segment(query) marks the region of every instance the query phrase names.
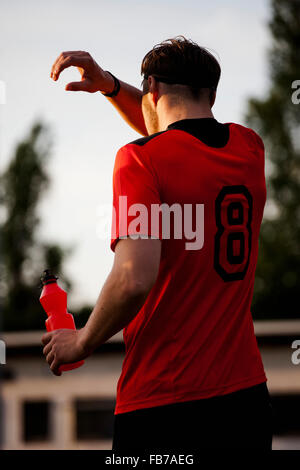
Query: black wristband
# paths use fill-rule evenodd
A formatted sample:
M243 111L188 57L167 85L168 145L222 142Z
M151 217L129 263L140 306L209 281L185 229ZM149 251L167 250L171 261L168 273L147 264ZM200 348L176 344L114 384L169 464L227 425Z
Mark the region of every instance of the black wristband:
M118 79L112 74L108 71L105 71L108 73L113 77L114 81L114 88L112 92L110 93L106 93L100 92L104 95L102 96L110 97L114 97L119 93L120 87L120 83Z

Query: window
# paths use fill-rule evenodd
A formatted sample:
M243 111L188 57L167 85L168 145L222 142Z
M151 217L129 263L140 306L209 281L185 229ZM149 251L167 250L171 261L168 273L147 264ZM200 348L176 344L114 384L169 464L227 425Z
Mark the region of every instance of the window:
M80 399L75 402L76 415L77 439L81 440L88 439L112 439L113 433L114 410L115 406L115 401L110 399L101 400L89 399L84 400Z
M287 394L277 395L276 394L271 396L272 405L273 409L274 423L274 430L275 434L279 435L290 434L300 434L300 395Z
M25 401L23 405L23 437L24 441L28 442L33 441L44 441L49 439L50 405L49 401Z

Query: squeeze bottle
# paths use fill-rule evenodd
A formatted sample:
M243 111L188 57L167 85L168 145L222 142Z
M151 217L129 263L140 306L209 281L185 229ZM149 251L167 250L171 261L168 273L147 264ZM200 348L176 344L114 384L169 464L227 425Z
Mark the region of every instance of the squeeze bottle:
M48 317L45 322L46 328L48 332L59 329L70 329L75 330L76 328L73 315L67 312L67 294L57 283L57 277L51 273L49 269L46 269L41 279L43 286L40 298L40 302ZM59 367L60 372L71 370L79 367L84 364L84 359L75 363L66 364Z

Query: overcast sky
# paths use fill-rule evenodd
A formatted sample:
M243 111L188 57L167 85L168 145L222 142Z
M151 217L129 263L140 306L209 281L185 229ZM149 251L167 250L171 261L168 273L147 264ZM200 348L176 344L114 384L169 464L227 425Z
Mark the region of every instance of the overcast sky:
M0 0L0 79L6 83L6 104L0 106L0 169L4 168L11 157L16 143L25 136L34 121L41 117L51 128L54 144L48 169L52 182L40 206L41 219L40 238L49 242L53 241L75 248L65 264L67 275L75 282L70 304L94 303L112 264L113 255L109 248L109 240L100 240L97 231L100 223L99 206L112 203L112 171L117 149L140 136L123 122L102 94L71 93L64 90L65 84L78 78L79 74L75 68L64 71L57 83L49 79L51 65L60 52L67 50L87 50L105 70L109 70L123 80L140 87L140 64L143 57L153 45L165 39L181 34L213 50L221 64L222 74L216 103L213 110L216 118L222 122L242 122L248 96L264 94L268 83L267 51L270 39L267 27L270 11L270 0L184 0L135 0L88 0L82 1Z

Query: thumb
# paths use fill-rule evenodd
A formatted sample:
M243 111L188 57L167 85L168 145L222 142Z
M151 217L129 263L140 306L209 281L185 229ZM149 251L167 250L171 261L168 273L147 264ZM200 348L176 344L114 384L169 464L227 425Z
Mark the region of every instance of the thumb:
M66 85L65 90L68 91L88 91L88 84L84 79L83 81L75 82L71 82Z

